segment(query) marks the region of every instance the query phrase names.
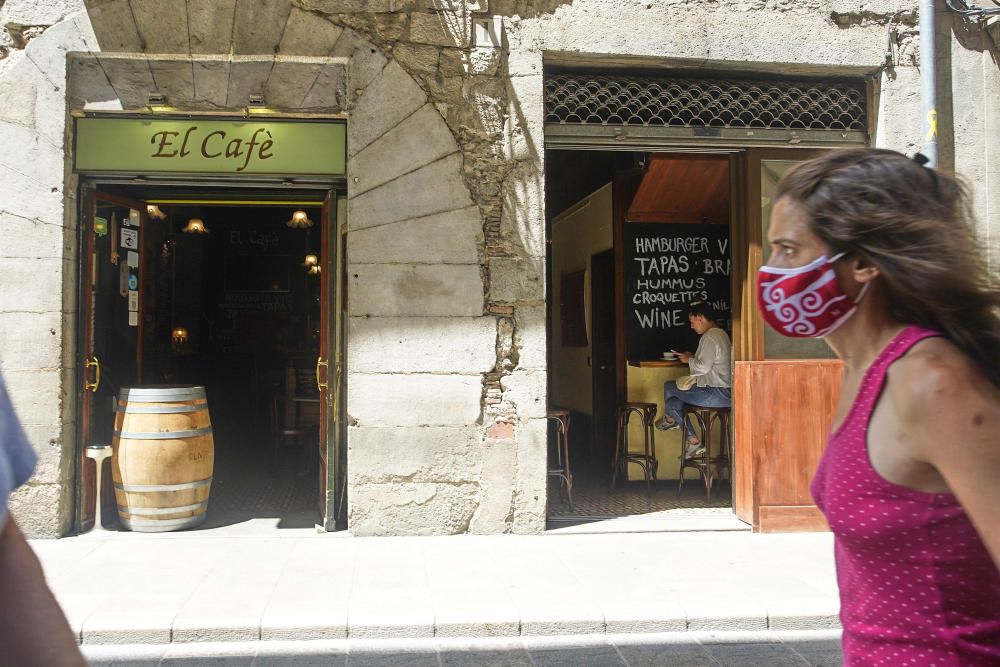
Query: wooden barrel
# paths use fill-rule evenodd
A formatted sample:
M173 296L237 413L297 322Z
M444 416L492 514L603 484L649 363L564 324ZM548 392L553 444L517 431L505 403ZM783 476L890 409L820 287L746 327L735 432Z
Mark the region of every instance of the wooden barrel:
M214 466L214 444L205 388L200 386L140 386L121 389L117 403L113 446L112 469L119 518L123 527L136 532L162 532L192 528L202 523L206 516Z

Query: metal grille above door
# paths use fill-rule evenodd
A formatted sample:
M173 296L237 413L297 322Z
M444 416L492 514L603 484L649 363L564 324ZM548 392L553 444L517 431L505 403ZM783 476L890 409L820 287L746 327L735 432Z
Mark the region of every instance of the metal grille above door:
M632 77L603 75L559 74L547 78L545 88L546 144L555 147L585 146L612 142L632 148L637 144L748 145L801 145L866 144L868 129L866 83L860 79L856 81L801 79L768 80L731 78L717 79L663 76L659 77Z

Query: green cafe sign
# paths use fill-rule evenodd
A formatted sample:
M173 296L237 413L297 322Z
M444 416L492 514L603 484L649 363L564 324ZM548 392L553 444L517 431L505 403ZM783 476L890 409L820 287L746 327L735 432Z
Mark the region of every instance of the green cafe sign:
M316 122L243 119L232 120L107 118L87 117L75 120L74 168L80 172L168 173L182 172L191 173L277 175L344 175L346 160L346 125L342 122Z

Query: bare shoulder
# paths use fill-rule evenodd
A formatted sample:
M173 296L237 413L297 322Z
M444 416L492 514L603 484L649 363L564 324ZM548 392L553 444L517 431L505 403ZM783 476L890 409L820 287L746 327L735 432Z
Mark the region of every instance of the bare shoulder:
M949 340L941 336L920 341L905 355L890 367L886 391L901 418L916 429L927 426L926 434L930 437L944 429L953 432L966 424L981 426L987 421L1000 425L1000 391L989 380L977 362Z

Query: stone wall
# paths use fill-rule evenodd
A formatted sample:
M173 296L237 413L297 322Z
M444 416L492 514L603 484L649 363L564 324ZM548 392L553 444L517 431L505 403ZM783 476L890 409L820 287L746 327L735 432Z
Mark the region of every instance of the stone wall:
M15 512L34 534L57 534L69 528L75 413L76 184L66 167L66 105L141 108L149 91L163 92L179 108L237 111L254 91L277 109L349 114L347 378L349 529L358 534L540 532L545 523L546 352L543 74L550 65L573 65L870 75L878 80L876 144L912 152L920 142L915 2L908 0L738 0L732 2L603 0L283 0L159 3L154 0L7 0L0 8L5 29L0 45L0 125L7 150L0 157L3 193L0 216L0 352L15 402L44 461L32 483L14 499ZM959 24L946 41L941 65L951 74L941 122L956 121L943 153L973 180L985 239L1000 230L999 115L989 102L1000 94L995 41L984 31ZM502 21L502 48L476 42L475 20ZM66 52L91 53L71 60L70 87L66 81ZM884 58L891 25L895 49L891 64Z
M66 52L96 49L97 43L79 0L6 1L0 9L0 130L0 188L0 363L16 410L40 458L36 474L11 500L12 511L26 533L38 536L57 536L68 530L72 506L72 444L74 440L75 379L72 338L76 323L76 278L79 264L76 243L74 186L68 185L65 166L66 86Z

